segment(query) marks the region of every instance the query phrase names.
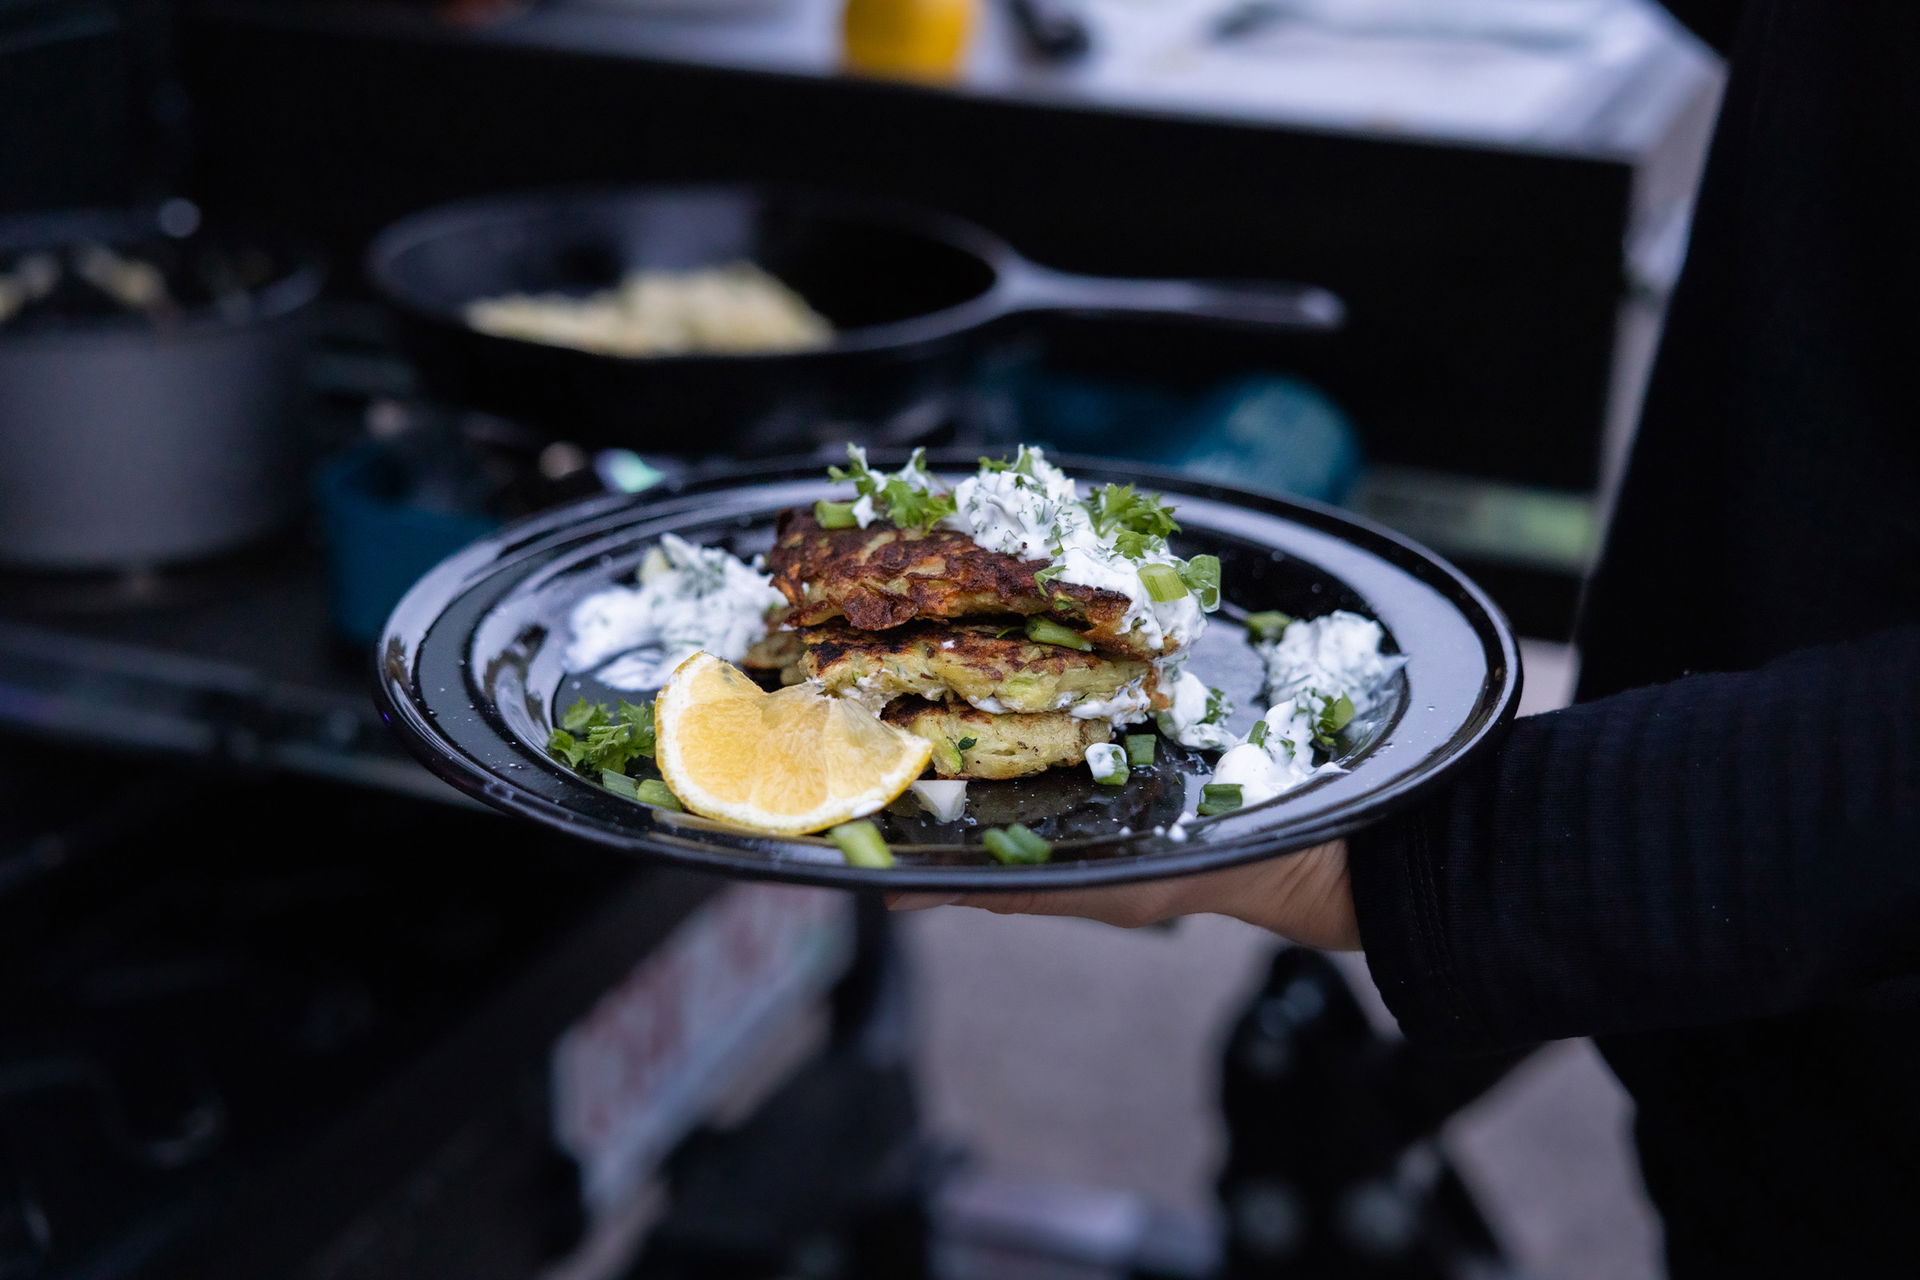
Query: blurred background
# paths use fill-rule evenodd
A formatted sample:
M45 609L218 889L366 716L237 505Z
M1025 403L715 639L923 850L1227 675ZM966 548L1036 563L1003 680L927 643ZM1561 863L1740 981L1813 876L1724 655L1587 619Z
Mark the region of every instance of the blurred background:
M1211 916L1143 932L949 909L893 921L873 902L645 867L482 811L425 772L390 740L368 697L369 646L398 594L442 555L514 518L595 492L644 494L776 458L837 457L841 441L987 449L1025 439L1338 504L1422 539L1484 584L1525 637L1528 712L1563 704L1578 670L1569 636L1685 239L1720 67L1649 0L0 0L0 1280L196 1276L253 1280L1377 1276L1652 1277L1659 1233L1640 1196L1625 1101L1584 1043L1498 1061L1430 1061L1401 1043L1357 956L1328 960ZM743 260L772 270L836 323L888 334L863 354L639 361L478 332L464 305L490 295L615 289L631 273Z

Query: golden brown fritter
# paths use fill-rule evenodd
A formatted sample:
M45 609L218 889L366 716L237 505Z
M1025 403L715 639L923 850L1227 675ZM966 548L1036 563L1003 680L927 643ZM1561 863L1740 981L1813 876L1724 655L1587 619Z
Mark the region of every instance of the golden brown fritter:
M884 631L861 631L837 622L796 632L805 642L804 672L830 690L888 697L911 695L933 700L956 697L990 712L1036 712L1066 710L1087 702L1109 702L1130 687L1142 697L1152 695L1154 671L1147 661L1038 643L1024 637L1018 620L983 623L912 623Z
M801 635L791 630L771 630L748 650L739 665L744 668L754 670L779 670L801 662L804 652Z
M963 704L901 697L887 707L882 718L934 743L933 767L941 777L1001 779L1029 776L1053 767L1083 764L1086 746L1111 740L1111 728L1106 720L1075 718L1063 712L991 714Z
M767 559L774 583L791 604L790 623L804 628L842 616L855 628L872 632L894 628L916 619L948 619L1012 614L1049 616L1082 634L1097 647L1138 657L1156 657L1177 647L1170 641L1156 647L1136 631L1123 631L1129 600L1119 593L1065 582L1036 583L1034 575L1048 564L984 549L960 532L946 530L912 533L877 523L867 528L823 529L809 510L791 509L780 515L775 546Z

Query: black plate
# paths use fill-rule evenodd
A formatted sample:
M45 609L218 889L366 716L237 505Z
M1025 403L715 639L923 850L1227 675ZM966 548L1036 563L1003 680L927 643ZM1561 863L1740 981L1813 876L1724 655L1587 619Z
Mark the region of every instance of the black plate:
M1055 770L1039 778L970 785L967 817L949 826L936 825L909 796L875 817L893 845L898 865L885 871L848 867L824 838L772 838L630 802L571 772L542 750L556 711L583 694L602 701L617 695L561 668L569 610L582 595L630 578L644 553L664 532L748 554L768 548L777 511L839 493L817 465L789 466L654 497L593 499L520 523L449 558L420 581L396 608L380 644L377 689L384 713L410 749L444 780L491 805L604 844L727 874L836 885L955 891L1058 887L1154 878L1213 868L1319 843L1365 826L1433 785L1501 733L1515 712L1521 679L1516 643L1500 612L1460 571L1403 538L1331 510L1108 463L1067 459L1063 465L1085 484L1142 481L1170 496L1181 525L1175 550L1221 557L1226 603L1196 647L1191 669L1236 698L1235 729L1244 732L1261 712L1258 663L1236 619L1271 608L1309 619L1343 607L1378 619L1406 661L1380 711L1350 728L1342 773L1324 776L1274 801L1185 826L1182 840L1158 830L1194 802L1211 760L1162 741L1157 762L1120 789L1096 787L1083 769ZM978 843L983 827L1022 821L1054 841L1054 858L1043 866L1000 867ZM955 458L947 469L971 470L973 460Z

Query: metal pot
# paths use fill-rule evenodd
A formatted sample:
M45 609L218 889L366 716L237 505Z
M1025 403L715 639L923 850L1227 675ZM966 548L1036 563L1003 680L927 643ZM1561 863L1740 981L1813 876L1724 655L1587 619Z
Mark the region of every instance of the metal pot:
M0 221L0 270L34 254L85 244L126 248L156 243L184 270L214 251L250 254L266 278L224 299L187 297L158 313L45 314L0 324L0 560L17 567L46 570L121 570L177 563L232 550L275 529L297 511L304 495L300 426L307 320L323 279L318 265L293 252L212 236L167 244L148 219L135 214L75 212Z

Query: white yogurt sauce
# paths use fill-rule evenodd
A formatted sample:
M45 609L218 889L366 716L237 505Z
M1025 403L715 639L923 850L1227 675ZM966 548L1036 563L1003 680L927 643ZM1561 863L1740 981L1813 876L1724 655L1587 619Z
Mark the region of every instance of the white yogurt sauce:
M1218 690L1211 688L1186 669L1183 659L1169 659L1161 664L1160 685L1171 700L1170 707L1155 714L1156 723L1164 735L1187 747L1205 750L1225 750L1238 740L1228 729L1225 722L1232 712L1232 703Z
M1127 684L1106 699L1085 699L1065 707L1071 717L1081 719L1105 719L1117 727L1132 725L1147 720L1150 709L1150 700L1145 690L1145 677Z
M1118 728L1147 720L1151 704L1143 677L1123 686L1107 699L1084 698L1072 693L1061 695L1047 710L1064 710L1075 719L1105 719ZM991 714L1020 714L1022 709L1010 706L996 696L967 697L971 706Z
M1351 612L1339 611L1317 620L1291 622L1277 641L1255 645L1266 668L1266 692L1275 701L1264 717L1267 728L1262 744L1236 739L1217 762L1211 783L1240 785L1243 805L1251 806L1294 789L1319 774L1339 771L1339 765L1313 763L1313 738L1328 704L1345 695L1359 715L1378 705L1391 676L1405 661L1403 656L1380 653L1384 632L1378 623Z
M698 548L668 533L642 562L639 586L615 586L586 596L575 605L569 617L570 640L563 658L568 672L594 671L600 682L625 692L658 689L677 664L701 649L730 662L738 662L766 632L767 610L785 603L768 576L719 548Z
M1127 770L1126 754L1122 748L1110 743L1090 744L1085 750L1084 759L1095 782L1117 774L1125 774Z
M1274 702L1308 689L1332 699L1345 692L1360 715L1377 705L1393 672L1406 662L1404 656L1381 654L1384 633L1379 623L1352 612L1337 611L1322 618L1289 623L1278 640L1255 645L1266 667L1266 694Z
M1315 766L1312 757L1312 739L1325 702L1315 697L1304 697L1300 700L1288 699L1271 707L1264 718L1268 728L1262 744L1242 740L1222 754L1210 781L1215 784L1236 784L1242 788L1242 804L1248 807L1291 790L1322 772L1338 769L1333 765Z
M1115 592L1128 600L1122 630L1140 632L1149 645L1189 646L1206 624L1199 598L1190 593L1174 601L1156 602L1149 595L1137 572L1144 563L1177 564L1177 558L1162 544L1138 559L1123 556L1098 533L1072 479L1046 460L1039 449L1028 449L1028 470L981 471L958 482L953 491L957 511L941 521L941 527L959 531L982 547L1028 560L1046 560L1059 571L1057 580Z

